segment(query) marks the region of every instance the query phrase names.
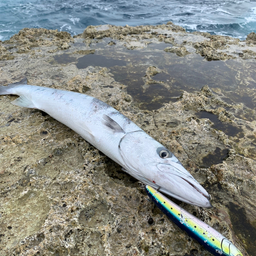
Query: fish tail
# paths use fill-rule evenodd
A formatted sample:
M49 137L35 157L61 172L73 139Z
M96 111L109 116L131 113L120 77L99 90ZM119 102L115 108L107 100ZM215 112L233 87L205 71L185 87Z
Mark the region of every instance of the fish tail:
M0 86L0 95L5 95L12 94L10 90L10 87L8 86Z
M21 81L11 84L10 84L7 86L0 86L0 95L16 94L14 90L15 87L19 85L26 85L27 83L27 78L23 78Z
M31 108L36 108L36 107L33 102L24 95L20 94L22 93L17 92L17 87L20 85L27 85L27 79L25 78L20 81L12 84L10 84L7 86L0 86L0 95L7 95L12 94L21 96L15 100L11 102L14 106L15 105L22 107Z

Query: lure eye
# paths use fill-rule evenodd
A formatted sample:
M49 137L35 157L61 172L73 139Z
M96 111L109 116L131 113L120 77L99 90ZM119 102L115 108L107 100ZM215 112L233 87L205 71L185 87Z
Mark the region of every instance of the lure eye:
M162 150L159 152L159 156L164 159L169 157L169 152L166 150Z

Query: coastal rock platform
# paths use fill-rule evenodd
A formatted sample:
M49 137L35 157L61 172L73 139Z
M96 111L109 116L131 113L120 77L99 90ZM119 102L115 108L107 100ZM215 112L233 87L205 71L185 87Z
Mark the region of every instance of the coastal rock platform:
M250 33L245 41L229 37L218 36L198 32L190 33L170 22L159 26L120 27L109 25L87 27L82 34L73 37L66 32L42 29L24 29L8 40L0 43L0 84L5 85L19 81L26 76L30 84L74 91L94 96L114 107L129 118L174 153L184 166L206 189L211 195L212 209L204 209L175 201L185 209L216 229L234 243L244 255L256 256L256 63L256 33ZM207 256L212 255L171 222L149 199L142 184L121 170L119 166L71 130L41 111L17 107L11 103L17 96L0 96L0 255L6 256L13 255L119 255L131 256L140 255Z

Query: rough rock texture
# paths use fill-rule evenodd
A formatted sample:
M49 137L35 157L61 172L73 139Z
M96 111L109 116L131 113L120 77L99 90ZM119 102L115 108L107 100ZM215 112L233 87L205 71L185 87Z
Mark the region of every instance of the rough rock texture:
M251 44L256 44L256 33L255 32L251 32L250 35L249 33L246 39L246 41L248 44L253 43Z
M7 41L0 43L0 84L7 85L27 77L29 84L38 85L87 93L106 102L127 116L152 136L171 150L194 176L211 194L213 209L204 209L180 203L183 207L229 238L246 255L255 256L256 224L256 120L256 74L256 48L253 34L244 42L229 37L213 36L206 33L186 33L184 29L170 23L166 25L130 27L118 27L107 25L87 28L83 34L72 38L68 33L41 29L24 29ZM144 255L207 256L211 254L166 218L161 211L154 206L145 193L143 185L122 171L119 166L90 145L71 130L44 113L37 110L20 108L11 104L16 96L0 96L0 205L0 255Z

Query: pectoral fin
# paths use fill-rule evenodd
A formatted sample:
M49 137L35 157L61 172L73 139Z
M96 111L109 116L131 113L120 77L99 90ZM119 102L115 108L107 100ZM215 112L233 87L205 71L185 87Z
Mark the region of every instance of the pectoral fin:
M122 127L114 120L110 117L104 114L103 117L105 126L106 126L111 129L114 133L125 133Z

